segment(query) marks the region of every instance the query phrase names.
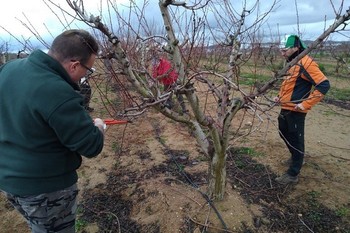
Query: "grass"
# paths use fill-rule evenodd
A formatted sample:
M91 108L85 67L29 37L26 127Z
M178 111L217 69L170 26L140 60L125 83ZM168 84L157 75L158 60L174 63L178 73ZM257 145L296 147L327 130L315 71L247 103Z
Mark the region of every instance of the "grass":
M82 231L88 224L88 222L84 220L79 218L80 214L81 216L82 211L81 206L78 206L77 211L77 217L75 223L75 231L78 232Z
M242 79L240 79L240 83L242 84L249 85L253 85L257 83L263 83L271 79L271 77L270 75L266 75L250 73L242 73L241 75Z
M335 211L337 216L342 217L350 217L350 208L346 207L341 207L339 208Z
M321 220L322 214L321 214L319 209L320 205L318 201L317 200L318 197L320 197L320 193L316 191L311 191L307 193L307 199L306 201L308 205L309 209L308 213L308 217L314 222L318 222Z
M82 231L87 225L88 223L86 221L81 219L77 219L75 223L75 231L78 232Z
M238 168L243 169L246 165L246 164L242 159L244 155L248 155L250 157L257 157L264 156L264 154L253 149L254 148L244 147L238 147L233 150L233 153L235 157L235 164ZM260 165L256 165L255 168L255 169L259 169L261 168Z
M245 147L241 147L236 149L235 153L240 154L244 154L248 155L252 157L259 157L264 156L264 154L260 152L256 151L252 148Z
M321 194L319 192L315 191L311 191L309 192L308 193L309 199L314 200L319 197L320 197Z
M335 87L331 87L326 96L326 98L329 98L344 101L350 101L350 88L348 88L340 89Z
M339 114L335 111L330 109L331 110L327 110L323 111L323 115L326 116L333 116Z
M235 161L236 166L241 169L245 167L245 163L243 161L239 160Z

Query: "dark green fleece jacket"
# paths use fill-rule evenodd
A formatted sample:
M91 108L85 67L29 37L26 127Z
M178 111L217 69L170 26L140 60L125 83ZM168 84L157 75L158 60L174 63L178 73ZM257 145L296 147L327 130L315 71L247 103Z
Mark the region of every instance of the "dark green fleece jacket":
M93 121L83 107L83 99L78 92L79 88L77 84L73 83L64 68L54 59L42 51L36 50L28 58L13 60L0 67L0 189L16 195L34 195L56 191L70 186L77 182L78 177L76 171L80 167L82 159L81 155L88 157L94 157L102 151L104 139L103 135L98 128L94 126Z

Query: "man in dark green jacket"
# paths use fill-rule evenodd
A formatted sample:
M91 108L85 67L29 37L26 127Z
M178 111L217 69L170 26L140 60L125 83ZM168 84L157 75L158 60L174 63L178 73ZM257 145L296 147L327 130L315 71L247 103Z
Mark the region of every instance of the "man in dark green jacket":
M55 38L50 49L47 54L39 50L34 51L27 58L14 60L0 66L0 188L9 200L15 207L27 220L32 232L74 232L76 209L76 198L78 191L76 183L78 178L76 170L80 167L82 159L81 155L90 158L96 156L102 151L104 140L104 122L98 118L93 120L84 109L83 98L78 92L78 83L81 78L91 72L99 49L96 40L87 32L83 30L67 30Z

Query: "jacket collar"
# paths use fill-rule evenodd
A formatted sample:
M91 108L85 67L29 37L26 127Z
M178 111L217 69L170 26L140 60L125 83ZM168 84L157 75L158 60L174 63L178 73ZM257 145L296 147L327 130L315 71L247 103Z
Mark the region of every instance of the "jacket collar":
M50 71L55 74L59 76L66 81L69 85L73 87L74 90L79 90L79 88L78 84L72 81L69 75L62 65L55 59L47 54L40 50L35 50L29 55L28 60L39 66L41 66L45 69Z

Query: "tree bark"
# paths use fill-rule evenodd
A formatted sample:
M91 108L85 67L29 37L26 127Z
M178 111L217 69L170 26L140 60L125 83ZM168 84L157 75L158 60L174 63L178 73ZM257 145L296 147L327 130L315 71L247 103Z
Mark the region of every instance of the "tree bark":
M225 197L224 196L226 185L226 156L225 149L220 151L215 151L209 169L209 180L208 191L208 195L215 200L221 200Z

